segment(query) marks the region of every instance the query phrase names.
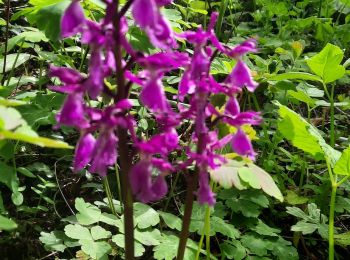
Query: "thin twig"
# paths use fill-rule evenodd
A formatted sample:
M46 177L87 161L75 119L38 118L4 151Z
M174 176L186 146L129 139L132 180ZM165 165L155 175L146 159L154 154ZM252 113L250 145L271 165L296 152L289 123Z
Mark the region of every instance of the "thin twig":
M10 11L10 0L7 0L6 17L6 23L5 40L4 58L3 69L1 83L1 85L4 85L5 81L5 75L6 67L7 57L8 41L9 29Z

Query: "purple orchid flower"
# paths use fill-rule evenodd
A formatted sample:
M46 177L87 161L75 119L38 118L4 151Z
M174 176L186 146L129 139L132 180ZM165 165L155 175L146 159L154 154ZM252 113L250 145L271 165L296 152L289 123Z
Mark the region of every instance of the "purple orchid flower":
M86 20L85 21L84 11L80 4L80 0L73 0L64 13L61 20L61 37L64 38L72 36L76 34L80 31Z
M233 135L232 142L232 147L234 151L235 152L240 155L242 156L246 156L252 160L254 161L255 159L256 154L253 149L253 147L250 140L246 134L239 128L234 136Z
M93 152L96 142L96 140L91 133L84 133L80 138L75 152L74 161L74 171L77 172L83 169L91 160Z

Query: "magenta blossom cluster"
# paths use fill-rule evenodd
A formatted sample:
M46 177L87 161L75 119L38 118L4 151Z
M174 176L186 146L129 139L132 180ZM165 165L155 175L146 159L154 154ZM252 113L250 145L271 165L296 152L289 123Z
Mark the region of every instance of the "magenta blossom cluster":
M81 135L75 151L74 170L78 171L87 166L90 172L106 176L108 168L118 161L118 130L127 129L134 148L138 155L129 159L136 161L128 174L134 196L143 203L158 200L166 194L168 189L165 177L195 164L199 176L199 187L196 194L200 203L213 205L216 198L209 185L208 171L219 167L227 161L217 151L231 143L232 150L239 155L254 160L256 155L250 140L242 129L243 125L258 125L261 121L260 114L252 111L241 112L237 96L245 88L252 93L258 85L253 79L249 69L242 58L246 53L257 51L255 39L250 39L237 46L231 48L220 43L214 32L217 14L213 12L207 31L200 27L195 31L187 31L180 34L174 33L168 21L161 13L160 9L172 0L133 0L131 13L136 24L145 31L153 45L159 49L158 53L147 55L136 52L125 37L128 30L127 17L116 15L116 1L106 0L106 16L99 22L91 21L84 16L84 12L78 0L73 0L63 15L61 23L61 35L66 38L80 33L82 43L90 45L90 54L88 75L84 76L76 70L51 66L49 75L59 78L63 85L50 87L55 91L66 93L67 97L57 117L58 124L74 127L79 130ZM158 124L158 133L147 139L140 138L135 131L136 120L129 112L133 105L127 97L117 100L114 104L100 108L91 107L85 98L96 100L103 93L114 96L105 85L105 79L117 73L122 73L125 80L142 87L139 97L142 104L150 110ZM237 61L233 70L224 81L218 82L210 73L211 62L216 55L225 55ZM173 71L183 71L181 80L178 86L177 106L171 105L164 89L163 77ZM195 125L190 144L186 147L180 147L179 136L177 132L183 121L190 121ZM220 121L237 128L236 133L219 138L217 130L213 126L213 117L216 122ZM227 102L223 111L216 108L210 102L210 95L223 94L227 96ZM118 43L127 53L128 60L122 60L123 71L116 71L117 56L115 52ZM194 46L193 54L181 52L177 49L177 37ZM169 161L170 154L179 150L185 150L187 154L187 161ZM131 61L143 69L135 73L130 65ZM116 31L116 18L120 29ZM192 150L193 144L198 148Z

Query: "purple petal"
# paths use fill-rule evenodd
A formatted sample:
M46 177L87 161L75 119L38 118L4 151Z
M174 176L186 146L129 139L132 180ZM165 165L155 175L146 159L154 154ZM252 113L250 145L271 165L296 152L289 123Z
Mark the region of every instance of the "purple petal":
M236 98L235 97L231 97L227 103L225 107L225 114L229 114L230 115L235 116L240 113L240 107L238 102Z
M240 155L242 156L246 156L252 160L255 160L255 155L256 155L253 149L253 147L250 140L246 134L239 128L236 134L233 136L232 141L232 147L234 151L235 152Z
M154 1L155 0L135 0L132 7L132 14L137 24L143 29L154 25L157 15L158 12L157 7Z
M71 4L69 6L64 13L62 18L61 21L61 37L65 38L74 35L80 31L83 24L84 24L85 20L83 8L81 7L80 2L79 0L73 0Z
M168 191L168 187L166 181L164 177L160 175L160 176L157 177L153 183L152 187L152 191L154 195L154 199L152 200L158 200L165 196L166 195Z
M233 85L232 87L237 87L241 88L245 86L246 86L249 91L252 92L255 90L258 85L253 79L251 75L250 70L246 64L241 60L238 60L236 65L231 73L226 80L226 82Z
M252 52L257 52L256 43L257 45L256 39L253 38L248 40L238 45L232 49L226 52L226 53L228 56L238 58L247 53Z
M69 68L58 67L51 65L49 69L49 76L52 77L58 77L63 83L70 84L76 84L80 83L83 79L82 75L77 71L73 69Z
M57 116L56 118L59 123L64 125L76 127L76 128L81 129L89 127L89 122L85 119L84 115L83 94L81 93L75 93L67 96L66 100L61 110Z
M92 173L96 173L103 177L106 176L108 167L114 165L116 161L117 157L117 144L118 140L113 131L108 131L101 133L97 141L93 153L93 157L89 171Z
M169 23L159 12L156 22L153 26L147 27L146 30L148 36L153 45L156 47L163 49L175 48L177 46L176 42L174 38L173 32Z
M166 112L170 110L170 107L167 101L162 84L161 80L157 77L158 78L151 78L145 85L142 90L140 94L140 98L143 104L153 111L157 112L159 111Z
M197 192L198 202L201 204L209 204L207 205L212 206L214 205L216 201L215 197L215 193L212 192L209 184L208 177L206 172L200 172L199 175L199 188Z
M92 134L88 133L81 136L76 149L74 159L74 171L77 172L84 168L90 161L92 156L92 152L94 148L96 141Z

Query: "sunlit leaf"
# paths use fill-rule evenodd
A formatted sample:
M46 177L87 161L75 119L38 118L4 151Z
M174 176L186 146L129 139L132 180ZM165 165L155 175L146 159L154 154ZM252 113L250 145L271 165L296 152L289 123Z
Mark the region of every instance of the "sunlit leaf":
M337 161L334 167L334 171L336 174L343 175L350 175L350 146L346 149L345 149L341 155L340 159Z

